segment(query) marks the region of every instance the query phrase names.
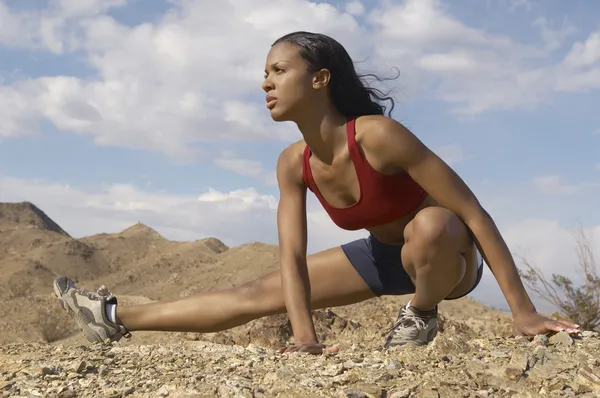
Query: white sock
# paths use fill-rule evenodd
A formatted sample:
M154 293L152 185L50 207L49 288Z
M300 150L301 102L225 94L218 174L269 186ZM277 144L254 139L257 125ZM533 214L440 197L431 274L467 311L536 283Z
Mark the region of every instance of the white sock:
M106 311L107 317L109 321L116 324L116 304L106 304Z

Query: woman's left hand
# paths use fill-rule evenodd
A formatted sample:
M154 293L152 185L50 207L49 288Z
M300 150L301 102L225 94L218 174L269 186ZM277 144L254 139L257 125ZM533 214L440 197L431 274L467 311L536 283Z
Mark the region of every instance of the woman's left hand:
M565 331L570 334L580 334L579 325L566 321L556 320L544 317L536 312L530 312L523 314L518 314L514 316L514 330L515 336L534 336L540 334L546 334L556 332Z

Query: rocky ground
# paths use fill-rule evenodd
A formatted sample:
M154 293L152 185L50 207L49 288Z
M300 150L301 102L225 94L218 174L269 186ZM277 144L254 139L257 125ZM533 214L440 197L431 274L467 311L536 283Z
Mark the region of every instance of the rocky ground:
M444 329L429 346L384 349L374 344L355 343L341 349L339 353L314 356L307 354L279 355L272 349L251 344L244 346L194 340L171 334L171 343L134 345L115 343L111 346L30 343L5 345L0 348L0 390L4 396L41 397L337 397L534 397L542 396L571 397L596 397L600 395L600 340L594 331L574 338L564 333L533 338L476 338L466 323L444 320Z

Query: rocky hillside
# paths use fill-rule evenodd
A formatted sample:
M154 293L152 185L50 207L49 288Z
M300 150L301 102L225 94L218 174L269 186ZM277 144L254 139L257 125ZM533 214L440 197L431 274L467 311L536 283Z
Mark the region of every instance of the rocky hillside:
M109 347L90 345L55 301L50 283L56 274L72 275L83 288L94 289L103 283L118 296L122 306L180 297L198 292L228 288L248 281L277 268L277 247L253 242L231 249L214 237L187 243L169 241L147 226L137 224L117 234L100 234L79 239L72 238L32 204L2 204L0 210L0 286L7 287L0 290L0 392L5 396L42 397L384 397L479 397L600 396L600 339L594 331L575 337L562 334L525 339L512 339L509 315L466 298L442 303L440 307L440 332L430 346L383 350L381 346L399 308L411 296L375 298L359 304L316 311L313 316L320 341L340 347L340 353L321 356L300 355L282 356L275 353L277 349L290 343L292 330L286 315L267 317L230 330L211 334L140 332Z

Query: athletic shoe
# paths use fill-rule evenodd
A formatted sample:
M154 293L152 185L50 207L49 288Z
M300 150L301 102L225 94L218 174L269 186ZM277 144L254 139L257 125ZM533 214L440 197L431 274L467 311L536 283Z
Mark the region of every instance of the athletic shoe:
M423 313L410 306L410 302L400 310L398 317L396 321L391 328L387 337L384 347L387 348L396 346L400 346L408 344L420 346L426 345L434 339L438 332L437 317L437 305L434 310Z
M131 334L123 325L115 324L108 319L106 312L106 304L117 304L117 298L111 294L105 286L100 287L96 293L87 291L86 289L77 288L72 280L64 276L60 276L55 279L53 284L55 294L62 307L76 322L89 342L96 343L110 344L112 342L118 341L123 337L130 338Z

